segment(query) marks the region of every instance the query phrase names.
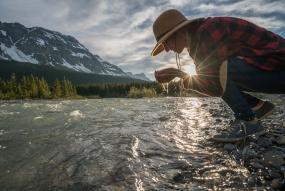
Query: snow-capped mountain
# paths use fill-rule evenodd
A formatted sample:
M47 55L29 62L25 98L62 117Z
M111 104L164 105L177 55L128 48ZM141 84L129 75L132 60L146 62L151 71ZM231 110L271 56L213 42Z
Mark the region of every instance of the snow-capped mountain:
M150 79L148 79L144 73L134 74L130 72L126 72L126 74L130 77L137 79L146 81L150 81Z
M58 32L49 30L39 27L34 27L28 28L18 23L4 23L0 22L0 59L13 60L20 62L26 62L43 65L50 65L59 68L78 71L80 72L121 76L127 76L131 77L118 67L102 59L97 55L93 55L89 50L72 36L62 34Z

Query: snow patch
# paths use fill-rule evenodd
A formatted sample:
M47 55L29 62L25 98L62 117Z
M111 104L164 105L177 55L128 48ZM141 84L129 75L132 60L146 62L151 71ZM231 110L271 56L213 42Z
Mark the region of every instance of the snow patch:
M63 63L62 62L63 66L64 66L71 69L75 70L73 65L69 64L65 59L62 59Z
M78 43L76 44L72 44L71 43L72 47L81 49L86 50L88 49L86 48L80 44Z
M9 60L9 59L1 55L0 54L0 59Z
M61 41L65 43L66 45L67 43L60 35L60 33L56 34L55 34L45 31L45 34L44 34L47 38L52 39L60 40Z
M89 56L85 54L81 53L75 53L73 51L71 55L77 57L83 58L84 56L89 58Z
M79 64L74 66L74 68L78 71L80 71L88 73L92 73L92 71L91 70L87 68L83 65L81 63Z
M72 65L69 63L64 59L61 60L63 60L63 64L62 62L63 66L64 66L73 70L82 72L91 73L93 72L91 70L87 68L82 64L81 63L76 65Z
M45 41L39 38L38 38L36 42L37 45L41 46L45 46L46 45Z
M57 35L55 35L56 38L66 44L68 43L61 37L62 36Z
M58 48L57 47L53 47L54 52L55 51L58 51Z
M31 63L38 64L38 61L35 59L30 56L32 55L27 55L25 54L15 46L14 45L10 47L6 47L4 44L0 43L0 47L1 49L4 53L5 54L11 57L11 59L16 61L23 62L27 62Z
M46 37L51 39L55 39L55 36L51 33L45 31L45 35Z
M116 73L116 72L105 70L103 70L105 71L100 73L102 74L115 76L124 76L126 75Z
M4 36L8 35L7 34L6 31L0 30L1 34Z

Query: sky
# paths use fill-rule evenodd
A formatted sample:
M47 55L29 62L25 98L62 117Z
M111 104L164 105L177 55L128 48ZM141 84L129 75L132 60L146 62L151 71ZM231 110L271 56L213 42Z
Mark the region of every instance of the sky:
M100 55L103 59L121 68L125 71L136 73L145 73L150 79L154 79L153 75L155 70L168 67L176 67L175 53L162 53L155 57L151 57L150 53L155 44L155 40L152 29L152 25L156 18L164 11L171 8L178 9L189 19L212 16L231 16L243 18L279 34L285 38L285 0L0 0L0 21L5 22L18 22L28 27L38 26L73 36L94 54ZM185 50L181 55L181 62L185 71L193 73L195 69L192 60Z

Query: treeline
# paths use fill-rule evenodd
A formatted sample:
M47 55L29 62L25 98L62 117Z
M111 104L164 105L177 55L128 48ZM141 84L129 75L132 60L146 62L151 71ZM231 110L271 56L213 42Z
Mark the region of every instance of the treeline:
M24 76L20 79L17 79L16 75L12 74L9 80L2 80L0 77L0 99L33 99L37 98L41 99L62 98L67 98L76 97L77 95L76 89L74 85L69 81L65 79L61 80L55 80L53 84L51 85L48 84L45 79L37 77L32 75L28 76Z
M123 83L125 84L117 83L109 83L101 84L85 85L77 86L77 91L79 95L89 97L99 97L103 98L114 97L141 97L172 96L181 96L180 93L180 89L179 82L172 82L168 84L168 93L159 83L155 82L146 82L144 83ZM191 95L186 92L184 92L182 96Z
M144 89L148 89L153 91L157 94L159 94L159 92L162 92L162 88L157 83L153 82L146 82L144 83L107 83L101 84L83 85L77 86L77 91L79 95L88 97L91 96L104 98L113 97L128 97L129 92L132 88L136 88L137 91L141 91ZM147 96L141 96L144 97L149 97Z
M2 80L0 77L0 99L43 99L66 98L76 98L81 96L89 98L106 98L127 97L131 98L152 97L157 97L172 96L176 97L181 96L200 96L192 92L180 92L179 82L172 82L168 84L167 90L159 84L155 82L149 82L139 83L135 82L129 83L111 83L97 84L74 86L70 81L65 79L61 80L56 80L52 83L48 84L44 78L40 78L32 75L27 76L23 76L21 79L17 79L15 74L12 74L9 80Z

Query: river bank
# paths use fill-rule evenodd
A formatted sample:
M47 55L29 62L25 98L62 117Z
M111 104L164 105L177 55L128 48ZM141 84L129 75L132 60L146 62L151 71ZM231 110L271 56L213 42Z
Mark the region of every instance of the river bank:
M266 129L266 134L259 137L250 137L241 142L233 144L227 143L220 143L218 144L209 142L205 143L205 147L215 147L234 161L238 165L244 166L248 171L247 188L254 188L258 190L285 190L285 115L284 111L285 107L285 96L279 96L261 95L261 97L271 101L276 105L275 111L265 119L262 122ZM184 183L188 181L193 181L193 170L190 174L187 170L179 174L175 178L176 181ZM221 118L230 118L228 115L227 109L222 109L221 114L217 113L216 109L212 109L213 117L215 117L218 124L225 120ZM223 172L225 177L221 179L221 182L233 172L230 171ZM224 127L215 129L216 133L226 128L227 124ZM203 176L203 174L194 171L195 177ZM210 106L204 103L203 107L208 107ZM226 161L220 161L221 165ZM219 160L219 156L215 159Z

